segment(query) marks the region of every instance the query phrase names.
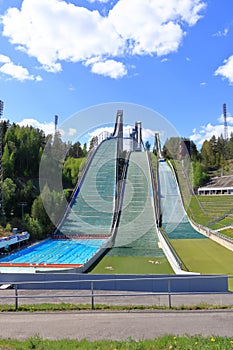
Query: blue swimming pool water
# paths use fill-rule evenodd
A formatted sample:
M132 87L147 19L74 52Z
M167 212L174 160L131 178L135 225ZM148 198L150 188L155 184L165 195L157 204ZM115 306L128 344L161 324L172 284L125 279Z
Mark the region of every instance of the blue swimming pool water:
M90 260L92 256L96 254L99 249L106 241L106 239L88 239L66 240L64 239L58 240L49 239L33 245L15 253L0 259L0 263L12 263L45 264L83 264Z

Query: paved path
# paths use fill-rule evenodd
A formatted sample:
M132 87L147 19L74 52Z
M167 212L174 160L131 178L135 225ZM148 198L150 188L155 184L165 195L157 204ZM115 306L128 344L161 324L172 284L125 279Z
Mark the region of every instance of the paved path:
M5 338L11 338L24 339L39 334L41 337L51 339L61 339L65 338L94 340L105 339L125 340L130 337L134 339L153 338L166 334L180 335L187 334L193 335L197 334L201 334L205 336L226 336L233 337L233 310L208 311L143 311L137 312L133 311L129 312L103 312L97 311L89 312L79 311L81 312L25 313L20 312L14 313L0 313L0 337ZM19 298L19 305L30 303L41 303L45 302L56 303L62 303L60 302L90 304L91 300L91 296L90 291L26 291L20 290L19 295L23 299ZM168 305L168 296L142 295L134 296L132 292L127 292L127 297L115 296L121 292L112 292L111 296L105 298L103 291L96 291L95 303L99 303L119 305ZM192 305L200 303L208 303L214 305L233 305L233 294L225 295L221 294L211 295L184 295L172 296L172 306L188 305ZM0 303L5 304L14 304L15 290L0 290ZM43 296L50 297L44 300Z
M200 334L204 336L233 336L233 311L211 311L207 312L199 311L192 312L182 311L178 312L174 311L162 312L97 312L92 312L26 313L4 313L0 314L0 337L5 338L11 338L24 339L33 336L37 334L44 338L51 339L62 339L67 338L80 340L85 339L93 341L102 339L125 340L130 337L134 339L151 339L165 334L180 335L188 334L193 335Z

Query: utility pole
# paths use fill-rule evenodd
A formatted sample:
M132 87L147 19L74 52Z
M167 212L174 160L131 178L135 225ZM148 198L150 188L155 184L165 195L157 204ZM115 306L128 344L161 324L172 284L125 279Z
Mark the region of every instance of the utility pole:
M27 205L27 202L22 202L18 203L18 206L21 206L21 215L23 221L24 218L24 209Z

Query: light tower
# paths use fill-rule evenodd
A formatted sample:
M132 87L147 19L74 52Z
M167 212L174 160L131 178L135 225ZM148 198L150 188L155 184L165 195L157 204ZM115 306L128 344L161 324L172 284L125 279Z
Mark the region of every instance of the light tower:
M224 125L224 140L227 141L228 139L228 132L227 119L226 106L225 102L223 105L223 109Z
M57 132L58 118L57 114L56 116L55 114L55 134Z
M3 171L2 162L3 144L3 130L2 119L4 104L2 100L0 100L0 208L3 216L4 214L5 216L4 207L4 202L3 185Z

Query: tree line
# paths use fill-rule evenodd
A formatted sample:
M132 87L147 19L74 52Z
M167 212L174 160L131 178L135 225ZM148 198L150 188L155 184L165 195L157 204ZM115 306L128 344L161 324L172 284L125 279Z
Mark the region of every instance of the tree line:
M187 156L190 156L192 168L192 182L194 189L204 185L210 180L210 175L212 171L220 175L225 174L229 169L229 160L233 159L233 134L232 132L229 139L225 140L222 135L218 137L212 136L210 140L205 140L200 150L198 150L194 142L184 138L172 137L165 142L163 149L163 154L165 158L178 160L182 158L180 148L181 148L181 144L187 142L189 148L186 152Z
M3 207L0 211L1 224L4 225L9 222L13 225L29 231L34 239L42 238L53 231L54 225L51 221L46 212L43 205L43 199L52 207L51 212L57 217L62 214L59 210L66 199L68 199L77 181L82 162L87 154L87 144L82 145L78 142L71 144L63 142L59 131L52 135L45 135L43 131L30 126L21 126L4 121L1 123L2 133L2 158L3 180ZM62 173L62 181L64 189L63 194L55 190L49 182L49 178L41 192L39 186L39 169L41 160L45 147L52 152L47 164L49 170L54 172L59 171ZM61 153L66 155L63 159L56 159ZM50 153L46 152L47 156Z

